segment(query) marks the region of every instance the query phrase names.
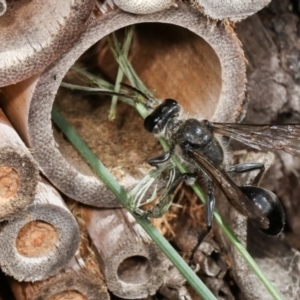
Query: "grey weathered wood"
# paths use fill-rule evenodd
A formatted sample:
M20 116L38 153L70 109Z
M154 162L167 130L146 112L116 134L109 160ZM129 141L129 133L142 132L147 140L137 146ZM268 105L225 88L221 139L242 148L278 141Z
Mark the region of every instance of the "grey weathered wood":
M135 220L129 212L124 209L94 209L86 207L82 209L82 217L86 224L88 232L97 251L100 268L106 279L107 286L110 291L119 297L127 299L138 299L145 298L156 293L159 288L163 285L167 276L169 261L147 234Z
M69 0L57 3L41 0L27 1L0 1L0 26L1 30L0 43L0 86L3 86L15 83L40 72L70 47L72 43L77 37L86 27L94 5L94 1L90 0L86 1L80 0L73 1Z
M33 281L45 279L55 274L66 266L77 250L79 242L79 231L77 223L75 219L64 203L63 199L55 189L45 182L40 181L38 185L37 193L34 200L33 204L28 207L26 211L9 222L2 223L0 230L0 266L5 273L20 281Z
M41 299L50 300L66 300L70 299L79 300L109 300L110 298L104 280L99 275L99 271L89 265L91 264L85 260L78 254L73 257L64 270L46 280L33 282L19 282L13 279L10 280L10 284L16 300L37 300Z
M34 160L31 154L9 122L1 109L0 110L0 188L0 220L9 219L17 215L29 205L33 202L35 195L39 177L39 172L37 163Z
M211 56L215 56L214 62L208 75L205 68L199 70L199 75L204 81L200 80L194 84L209 90L216 95L208 99L199 93L189 100L179 99L189 107L189 111L198 117L207 116L213 120L219 120L235 121L240 113L243 102L245 87L245 67L243 54L239 42L231 28L223 24L217 25L206 18L194 8L181 4L177 9L172 8L161 12L148 15L134 15L119 11L111 11L92 21L85 32L69 51L45 70L37 81L33 91L33 95L27 99L29 109L28 122L20 128L28 128L27 134L24 138L34 150L34 156L44 173L56 187L71 197L81 202L101 207L116 207L118 203L112 194L104 187L102 183L89 172L81 172L79 168L74 168L75 163L68 163L56 145L51 128L50 113L55 96L60 83L67 71L81 54L92 45L107 34L127 25L144 22L154 22L169 23L181 26L195 33L203 39L203 47L197 50L203 61L209 60ZM136 181L132 178L131 183L127 181L127 187L134 185ZM17 119L15 112L10 112L11 119ZM205 73L211 81L205 82ZM181 76L180 72L173 75ZM73 160L69 156L67 160Z

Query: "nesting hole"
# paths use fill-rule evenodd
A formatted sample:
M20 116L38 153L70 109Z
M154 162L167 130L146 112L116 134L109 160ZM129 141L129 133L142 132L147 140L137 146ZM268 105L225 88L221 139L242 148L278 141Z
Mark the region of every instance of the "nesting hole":
M9 167L4 166L0 166L0 202L5 201L12 199L14 195L18 192L18 190L20 183L20 179L18 173L13 169Z
M129 284L142 284L146 282L147 282L150 277L152 272L152 268L150 262L146 257L140 256L133 256L126 258L119 266L117 272L118 278L122 281Z
M55 228L48 223L41 221L32 221L23 226L20 230L17 237L16 242L16 247L18 252L22 255L28 257L35 257L44 255L54 250L59 239L59 234Z
M160 98L174 98L183 106L185 111L191 116L195 115L210 119L213 115L219 100L222 86L220 62L216 54L209 44L195 34L181 27L167 24L138 24L136 29L129 57L137 73L151 90ZM69 122L75 129L92 150L109 169L112 174L120 181L125 176L141 177L145 174L146 163L149 158L160 154L162 150L155 138L144 129L142 119L134 109L126 104L119 102L116 111L116 117L114 121L108 121L111 97L105 96L79 96L77 92L73 93L65 89L60 89L55 104ZM108 81L115 82L118 66L113 57L106 38L104 38L86 52L76 63ZM67 145L60 134L54 134L56 140L65 159L83 173L89 175L90 170L81 164L82 160L77 152ZM71 70L62 81L83 85L89 85L80 79L77 73ZM117 35L121 36L125 29L117 31Z
M71 291L65 291L54 295L49 298L49 300L87 300L87 298L79 292L74 290L69 290Z

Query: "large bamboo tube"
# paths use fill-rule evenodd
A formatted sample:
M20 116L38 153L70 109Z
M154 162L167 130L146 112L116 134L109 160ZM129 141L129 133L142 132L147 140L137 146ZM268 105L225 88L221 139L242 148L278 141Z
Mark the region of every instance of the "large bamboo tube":
M82 210L82 217L86 224L88 232L97 251L99 264L102 271L106 279L107 285L110 291L119 297L127 299L138 299L145 298L156 293L160 286L164 284L167 276L169 261L140 226L136 222L129 212L124 209L100 209L84 207Z
M220 121L235 121L240 114L244 96L245 84L245 69L243 53L238 40L231 28L223 24L216 24L205 17L195 9L180 2L177 9L172 8L164 11L148 15L134 15L116 10L110 11L91 22L86 31L68 52L53 64L38 78L31 97L27 99L29 110L27 122L17 128L27 128L24 138L34 150L34 156L42 170L53 184L70 197L84 203L100 207L114 207L119 205L114 197L93 174L87 166L75 154L65 151L64 147L57 148L51 128L50 114L55 96L61 80L71 66L82 53L100 39L111 32L130 24L149 22L173 24L184 28L196 34L199 42L191 43L192 60L185 59L185 52L187 42L182 34L178 34L178 42L175 38L171 44L167 42L162 50L167 53L171 51L167 59L176 54L175 61L184 61L183 65L179 64L170 71L166 77L165 67L159 72L151 76L158 78L156 82L164 82L166 86L164 90L157 93L169 98L166 89L181 96L178 100L193 117L207 118ZM141 176L127 176L122 185L127 189L132 187ZM9 103L13 102L14 98L8 98L3 104L7 112L12 119L23 119L15 117L15 113L9 108ZM191 91L185 96L181 94L182 84L185 84L185 91ZM135 155L139 158L141 153L145 156L146 152L142 147ZM127 170L120 165L121 173L127 175ZM134 164L136 169L143 169L142 164ZM12 87L7 87L4 92L12 91ZM108 153L98 148L99 153ZM160 55L156 55L156 60L160 61ZM156 63L149 61L150 67ZM175 48L182 49L176 53ZM58 143L61 144L61 139L57 139ZM166 67L170 63L166 60ZM19 105L14 102L15 108Z
M271 0L225 0L221 1L215 0L196 0L197 5L199 5L200 9L207 15L214 19L222 20L223 19L228 19L235 22L243 19L257 12L271 2Z
M1 224L0 233L0 266L4 272L20 281L32 281L41 280L55 274L60 270L64 268L75 253L78 247L79 239L79 230L76 220L67 208L58 192L48 184L44 182L39 182L37 192L33 204L29 206L25 212L9 222L5 222Z
M41 299L48 300L67 300L71 299L78 300L106 300L110 299L105 282L97 264L97 260L94 252L89 245L89 241L87 237L86 231L80 219L79 221L81 232L81 238L79 250L62 271L46 280L34 282L19 282L13 279L10 280L11 287L16 298L16 300L37 300Z
M0 26L1 30L0 43L0 86L12 84L20 81L42 71L48 65L58 57L72 45L72 43L86 27L94 5L94 1L90 0L69 0L57 3L53 2L37 0L32 1L25 0L21 1L0 1Z
M39 174L38 166L28 149L26 147L5 116L2 110L0 108L0 191L0 220L9 219L17 215L31 203L33 202L38 182Z

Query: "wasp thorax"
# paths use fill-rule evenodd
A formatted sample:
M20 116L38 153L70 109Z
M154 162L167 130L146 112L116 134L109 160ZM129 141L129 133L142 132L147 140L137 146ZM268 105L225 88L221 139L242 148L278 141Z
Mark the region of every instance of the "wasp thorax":
M145 118L144 122L144 126L146 130L152 133L157 134L161 133L170 119L178 116L178 115L180 111L180 107L176 100L170 99L166 99L166 100L154 109L154 111Z
M213 134L211 129L208 125L206 121L203 121L199 122L198 120L194 119L187 119L178 130L175 136L175 138L178 144L186 143L187 142L190 144L197 145L197 147L202 148L209 144L212 140L213 138Z

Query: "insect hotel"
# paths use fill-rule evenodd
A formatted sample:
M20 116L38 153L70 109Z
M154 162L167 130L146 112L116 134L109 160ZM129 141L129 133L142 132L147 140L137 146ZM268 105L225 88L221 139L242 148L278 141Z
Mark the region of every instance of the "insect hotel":
M243 299L299 299L299 275L299 237L300 104L300 4L293 0L242 0L238 1L194 0L134 0L12 1L0 0L0 300L80 300L137 299L152 300Z

